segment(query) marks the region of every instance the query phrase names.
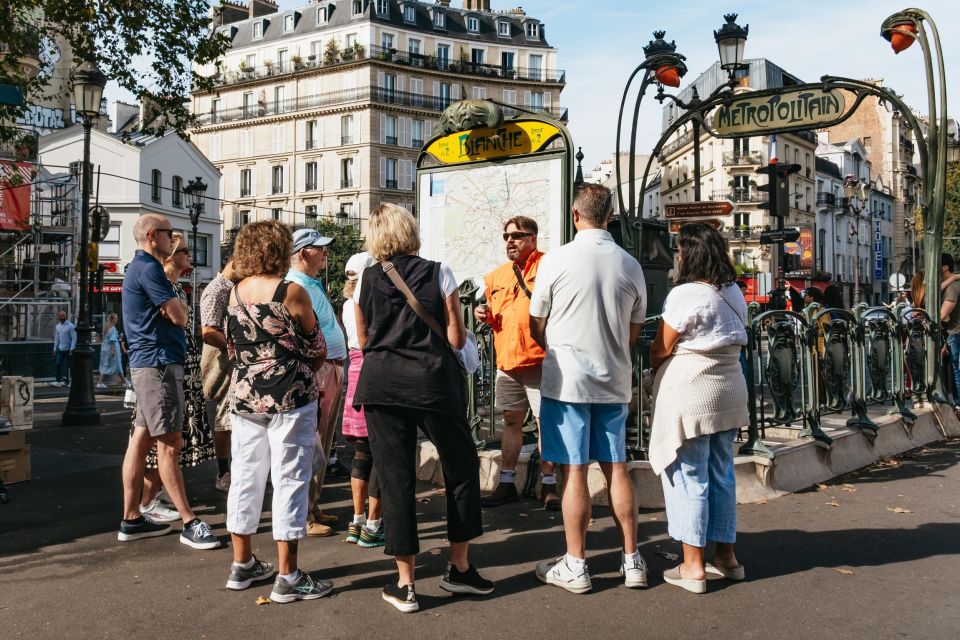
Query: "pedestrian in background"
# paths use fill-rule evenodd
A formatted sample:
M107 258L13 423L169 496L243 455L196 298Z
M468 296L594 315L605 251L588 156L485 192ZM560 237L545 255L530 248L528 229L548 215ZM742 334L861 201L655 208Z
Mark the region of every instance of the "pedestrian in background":
M637 546L637 513L633 485L626 467L626 421L632 393L632 364L630 349L642 330L646 309L646 285L640 264L618 246L606 228L614 212L612 192L601 185L585 184L578 187L571 214L577 233L573 241L552 251L542 258L530 306L531 337L545 350L541 388L541 419L543 458L559 463L564 480L562 507L567 555L539 563L535 571L538 580L580 594L593 589L584 553L591 506L587 477L590 461L598 461L607 483L609 503L621 535L622 547L618 565L627 587L639 588L647 586L647 568Z
M384 587L382 598L402 612L418 611L414 579L415 556L420 550L416 517L416 466L417 432L419 426L436 447L442 467L447 504L447 537L450 542L450 557L440 588L453 593L490 594L495 585L482 577L468 559L469 541L482 535L478 454L467 421L461 369L455 351L466 344L466 331L460 307L457 281L448 266L418 257L420 242L417 220L402 207L383 203L369 214L366 244L376 264L365 270L355 293L357 332L364 359L353 400L355 408L364 407L376 472L379 477L384 506L385 554L395 556L399 576Z
M330 581L316 580L298 568L298 541L307 535L308 496L317 426L319 388L315 376L325 359L326 347L308 294L301 285L284 280L290 265L292 235L288 227L277 221L262 221L243 226L236 239L234 258L235 278L241 282L233 288L228 309L227 342L234 369L232 374L231 441L232 446L231 481L227 502L227 528L231 535L234 558L226 588L241 590L275 575L273 564L260 561L253 555L251 536L258 530L268 475L273 486L272 509L272 534L277 543L279 571L269 598L275 602L283 603L323 597L333 590Z
M233 365L227 354L227 345L225 332L229 295L234 285L233 261L228 252L224 267L206 287L200 299L201 337L203 342L200 365L203 398L206 402L207 421L212 424L215 454L218 466L215 489L225 492L229 491L231 479L229 462L230 454L230 383Z
M678 285L672 289L665 300L660 327L651 347L651 365L655 370L653 419L650 447L650 466L662 479L670 536L683 544L683 563L663 573L665 581L697 594L706 592L706 573L743 581L744 571L733 550L736 537L736 495L732 444L739 428L748 423L748 391L743 377L738 375L740 348L747 343L747 306L741 291L735 284L736 273L729 258L727 244L719 233L704 223L683 224L678 237L679 265ZM708 541L718 543L712 561L704 561L704 550Z
M110 376L118 376L122 385L125 381L123 375L123 368L119 334L117 327L118 317L116 313L109 313L105 321L102 332L98 382L96 387L101 390L107 389L104 379Z
M501 442L501 467L498 485L493 493L481 499L483 507L494 507L517 501L519 496L516 486L516 468L523 441L523 425L529 409L539 424L542 363L546 353L530 336L530 299L543 253L537 249L538 226L535 220L524 216L515 216L504 223L503 234L508 262L484 277L486 303L475 308L475 319L492 327L497 364L495 383L495 407L503 411L503 430ZM541 499L548 510L556 511L560 509L553 463L541 458L542 484ZM529 465L527 474L534 473Z
M56 379L50 386L62 387L69 383L73 352L76 348L77 336L75 324L67 319L67 312L62 310L58 312L58 322L55 326L53 352L55 363L55 371Z
M351 471L351 489L354 512L353 520L349 526L346 541L367 548L383 546L385 539L381 516L382 512L379 482L373 463L366 421L363 407L354 408L353 401L363 362L363 356L357 332L356 317L356 303L352 300L361 272L372 264L372 258L366 251L350 256L345 266L346 278L343 289L342 321L346 332L349 355L349 363L347 371L347 387L343 411L342 426L343 435L354 448L354 454ZM369 518L367 514L367 503L369 499Z
M329 536L333 534L332 525L337 523L337 517L322 513L320 499L338 419L342 408L344 364L347 356L347 349L344 334L319 275L326 266L332 237L325 237L318 230L300 229L293 234L292 255L286 280L298 284L307 291L327 346L326 360L318 371L316 382L320 389L318 427L319 438L309 495L310 509L307 536Z
M146 453L156 445L159 476L184 524L180 542L201 550L220 547L220 542L190 508L181 471L178 462L184 423L184 364L187 360L185 328L189 320L189 307L178 295L160 263L174 254L174 235L169 220L160 214L143 214L134 225L133 234L139 247L126 270L123 283L122 306L130 348L131 380L137 399L132 431L123 463L124 513L118 538L121 542L166 534L171 530L169 525L155 522L141 513L141 496L143 492Z

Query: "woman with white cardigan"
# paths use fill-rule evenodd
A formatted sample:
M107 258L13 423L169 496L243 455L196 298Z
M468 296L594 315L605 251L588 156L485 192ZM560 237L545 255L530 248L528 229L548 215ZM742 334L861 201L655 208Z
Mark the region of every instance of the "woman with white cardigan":
M707 573L733 580L744 580L744 570L733 553L736 534L736 496L733 459L733 441L739 428L748 423L748 396L746 382L738 360L741 347L747 343L747 307L728 254L727 244L717 231L702 223L683 225L679 234L679 285L673 288L665 301L661 324L651 348L651 365L655 371L653 420L650 450L651 467L662 479L670 536L683 544L683 563L663 573L665 581L695 593L705 593ZM708 541L716 542L716 552L708 563L703 554Z

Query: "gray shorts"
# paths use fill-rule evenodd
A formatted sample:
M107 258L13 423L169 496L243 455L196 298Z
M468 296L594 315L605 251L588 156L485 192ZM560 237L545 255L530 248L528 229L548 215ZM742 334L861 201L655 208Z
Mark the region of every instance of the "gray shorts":
M168 364L155 367L131 368L131 381L137 396L137 403L134 420L134 427L146 428L152 437L183 431L184 422L184 367L180 364Z
M530 408L534 416L539 419L541 399L540 391L541 377L541 367L533 367L517 372L505 372L497 369L495 383L495 407L502 410L523 411Z

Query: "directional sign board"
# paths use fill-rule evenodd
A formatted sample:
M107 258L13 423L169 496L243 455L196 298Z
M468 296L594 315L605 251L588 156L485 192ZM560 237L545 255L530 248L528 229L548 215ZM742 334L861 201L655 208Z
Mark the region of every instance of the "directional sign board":
M795 242L800 238L800 233L798 229L788 228L788 229L764 231L760 233L760 244L778 244L786 242Z
M720 200L716 201L699 201L670 204L664 205L666 219L683 218L727 216L734 212L735 207L733 203L728 200Z
M669 229L670 233L679 233L680 229L683 225L695 222L708 225L716 230L720 230L723 226L723 222L718 219L698 219L694 220L678 219L670 221Z

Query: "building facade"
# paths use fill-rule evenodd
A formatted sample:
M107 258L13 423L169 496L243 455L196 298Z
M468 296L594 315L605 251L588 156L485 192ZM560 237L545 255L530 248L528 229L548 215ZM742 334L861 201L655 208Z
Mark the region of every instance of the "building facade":
M449 0L432 3L403 0L321 0L283 13L267 0L250 0L250 4L228 2L213 18L217 29L232 40L231 48L216 67L196 68L197 73L219 77L216 91L194 93L191 105L201 124L192 137L200 149L223 173L220 197L226 239L242 225L258 219L278 219L290 224L312 226L321 215L358 225L379 202L388 201L414 209L416 156L432 135L434 122L448 105L461 98L485 98L537 112L546 111L557 118L565 116L557 101L565 84L564 72L557 70L557 51L548 44L543 23L519 10L492 12L488 2L467 0L462 7L451 7Z

